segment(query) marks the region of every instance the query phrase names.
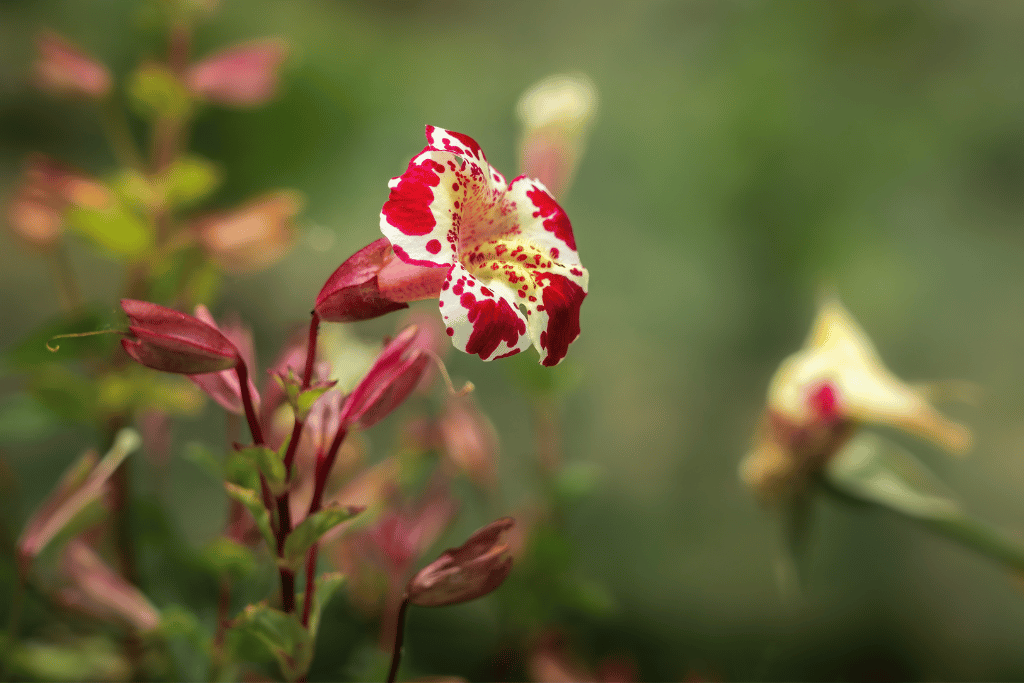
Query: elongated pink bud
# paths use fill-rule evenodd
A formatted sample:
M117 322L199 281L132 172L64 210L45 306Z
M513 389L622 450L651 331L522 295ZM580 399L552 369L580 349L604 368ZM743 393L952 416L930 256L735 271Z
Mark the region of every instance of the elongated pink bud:
M235 366L242 361L238 349L216 328L192 316L149 302L127 299L122 299L121 304L131 323L129 329L134 339L124 338L121 343L128 354L143 365L162 371L183 374L197 374L222 371Z
M287 45L280 39L265 39L229 47L208 57L191 67L186 75L186 84L191 92L212 102L229 106L250 107L263 104L274 98L278 83L278 70L287 54Z
M341 420L343 424L357 424L365 429L381 420L400 405L417 385L430 359L416 343L421 340L416 326L408 326L383 349L370 369L346 400L342 409Z
M57 95L76 95L99 99L109 93L111 86L111 77L106 67L54 31L43 31L36 38L36 44L39 56L35 64L35 83L42 89Z

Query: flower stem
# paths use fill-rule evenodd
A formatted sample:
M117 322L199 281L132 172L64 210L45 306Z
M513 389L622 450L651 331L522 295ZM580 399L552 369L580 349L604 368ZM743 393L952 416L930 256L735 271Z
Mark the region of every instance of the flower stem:
M303 389L309 388L311 382L313 367L315 359L319 324L320 320L315 310L311 315L311 321L308 335L307 348L303 378Z
M248 373L245 363L241 359L235 367L239 380L244 409L254 443L259 446L264 445L264 440L262 430L255 412L251 394L249 390Z
M392 659L387 681L389 683L394 683L396 679L401 657L401 653L404 639L404 623L409 602L408 598L404 598L399 608L396 621L395 638L392 654Z
M111 96L100 102L100 115L104 131L116 159L122 166L142 172L144 168L143 160L135 139L130 129L124 110Z
M305 574L306 584L305 595L301 620L302 625L308 628L311 609L315 592L315 570L317 559L319 542L312 544L307 553Z

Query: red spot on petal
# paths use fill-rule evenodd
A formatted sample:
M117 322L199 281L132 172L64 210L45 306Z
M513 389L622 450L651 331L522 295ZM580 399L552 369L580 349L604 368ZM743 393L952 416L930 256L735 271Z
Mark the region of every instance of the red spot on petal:
M454 329L451 327L447 327L446 329L446 333L449 337L454 335Z
M429 233L437 224L430 206L434 198L433 190L440 182L440 174L445 167L429 159L419 164L411 163L397 185L391 189L388 200L381 209L388 223L407 235L424 235Z
M559 255L559 251L558 248L552 247L550 250L550 256L555 259L557 259Z
M502 341L510 347L516 346L521 336L526 334L526 323L516 309L503 299L484 299L474 303L467 313L467 318L474 327L466 346L466 352L477 355L486 360L497 350Z
M431 239L433 240L428 241L425 247L427 251L433 254L439 253L441 249L441 245L440 241L436 239Z
M819 418L825 421L830 422L836 421L842 417L839 404L839 398L835 387L829 382L825 382L815 389L808 397L808 401L812 409Z
M470 153L478 158L483 159L484 157L483 153L478 143L472 138L467 135L451 131L448 133L456 140L462 143Z
M544 217L543 226L545 230L552 233L572 249L576 250L576 246L570 222L566 214L553 198L547 193L538 188L534 188L526 193L528 197L537 209L533 214L534 217Z
M463 294L460 298L460 303L466 310L471 310L473 306L476 302L476 298L470 293L468 292Z
M485 287L481 287L481 294L488 297L493 295L492 291Z
M548 352L542 360L544 366L555 366L566 355L569 344L577 338L580 332L579 311L586 294L580 286L564 276L552 273L541 273L536 276L537 285L542 286L542 294L543 306L538 306L537 311L546 311L548 315L548 325L540 336L540 346ZM541 285L546 279L547 285Z

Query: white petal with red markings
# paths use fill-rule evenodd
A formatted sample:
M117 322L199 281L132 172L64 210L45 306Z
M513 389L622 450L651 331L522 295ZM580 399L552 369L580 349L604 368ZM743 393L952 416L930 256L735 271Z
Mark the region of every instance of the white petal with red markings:
M389 199L382 208L380 222L382 233L393 243L395 252L402 260L415 265L445 265L456 261L460 235L467 224L488 220L493 211L493 192L486 167L450 152L432 150L428 148L412 160L404 175L391 179Z
M570 221L565 213L548 190L540 181L520 176L512 181L506 196L506 202L514 203L519 228L518 233L527 241L537 246L544 256L558 263L573 266L581 265Z
M527 330L527 319L517 307L515 293L501 281L483 283L467 271L460 263L456 263L442 288L439 303L441 313L446 325L446 330L456 347L468 353L479 355L484 360L491 360L515 354L529 347L532 342Z
M534 293L525 304L528 310L528 326L531 339L541 356L540 361L542 365L549 366L557 365L565 356L569 346L580 334L579 314L581 305L587 293L589 274L586 270L578 267L566 268L555 267L547 271L533 271Z

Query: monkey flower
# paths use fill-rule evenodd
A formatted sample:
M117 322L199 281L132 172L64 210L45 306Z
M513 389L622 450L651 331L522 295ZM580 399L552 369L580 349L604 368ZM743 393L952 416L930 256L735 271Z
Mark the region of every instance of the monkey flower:
M884 366L869 338L838 300L831 298L823 303L804 348L784 361L770 383L765 417L754 448L741 467L741 475L752 488L767 499L792 489L840 450L860 425L873 424L889 426L931 440L951 452L964 452L969 448L971 437L966 428L945 418L928 401L925 391L902 382Z
M558 365L579 333L579 311L588 288L588 271L581 266L569 218L541 182L520 176L507 185L503 175L491 168L477 142L465 135L430 126L426 127L427 147L411 161L404 174L391 180L389 198L381 211L380 228L390 241L398 263L388 264L377 274L381 295L398 303L437 296L446 331L457 348L487 360L513 355L533 344L539 350L543 366ZM416 285L430 281L429 292Z

